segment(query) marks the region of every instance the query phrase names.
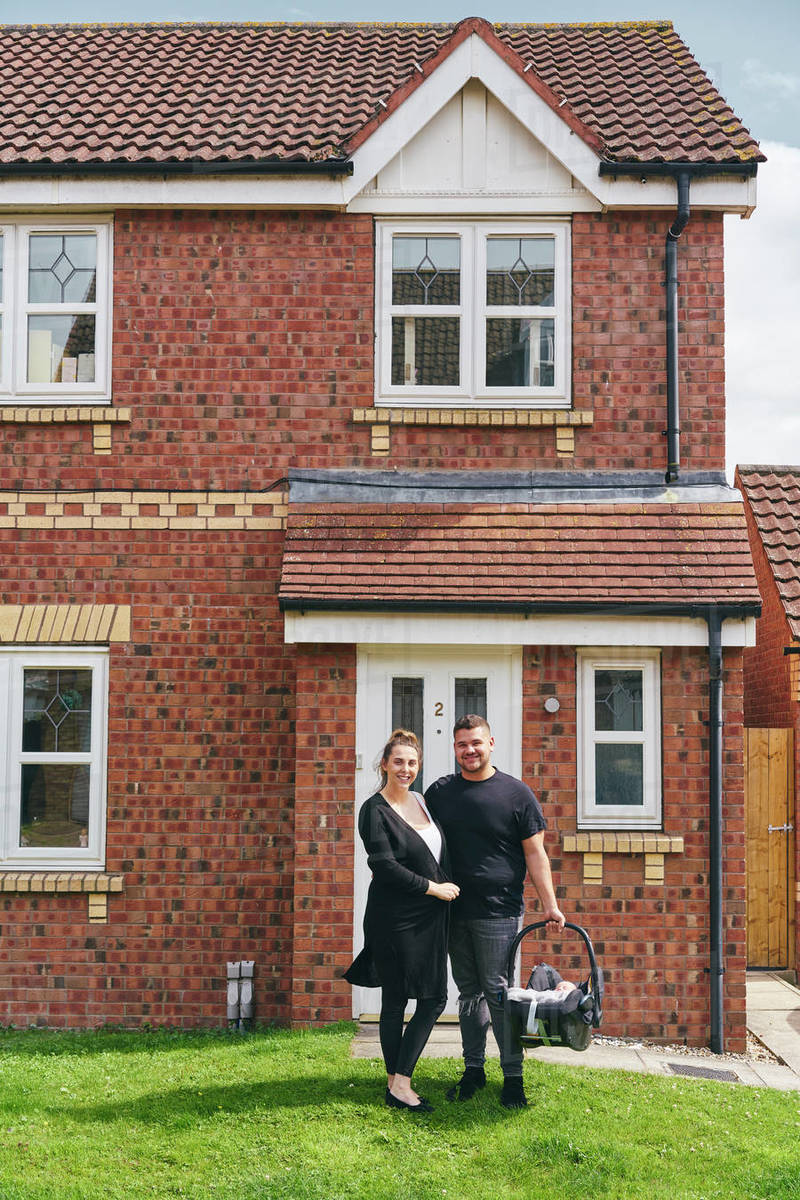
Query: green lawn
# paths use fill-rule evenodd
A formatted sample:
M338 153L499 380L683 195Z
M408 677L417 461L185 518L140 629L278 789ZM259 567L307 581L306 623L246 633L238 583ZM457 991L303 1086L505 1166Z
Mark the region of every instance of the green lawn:
M348 1058L351 1026L303 1032L267 1031L248 1036L171 1032L119 1033L0 1032L0 1200L137 1200L144 1197L190 1197L194 1200L360 1199L367 1200L509 1200L586 1197L695 1199L727 1198L800 1199L800 1095L732 1085L527 1063L526 1078L532 1105L512 1114L499 1107L499 1067L490 1063L488 1088L468 1104L447 1104L443 1093L460 1069L452 1060L422 1060L414 1081L436 1107L434 1114L413 1118L383 1105L384 1074L380 1063Z

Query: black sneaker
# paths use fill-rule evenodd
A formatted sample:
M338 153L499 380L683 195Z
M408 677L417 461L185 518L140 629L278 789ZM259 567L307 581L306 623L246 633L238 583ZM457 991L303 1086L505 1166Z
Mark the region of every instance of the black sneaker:
M500 1100L501 1105L509 1109L523 1108L528 1104L524 1089L522 1076L512 1076L504 1079Z
M446 1098L451 1101L458 1100L467 1100L473 1097L477 1091L485 1087L486 1083L486 1076L483 1068L468 1067L464 1071L459 1081L447 1091Z

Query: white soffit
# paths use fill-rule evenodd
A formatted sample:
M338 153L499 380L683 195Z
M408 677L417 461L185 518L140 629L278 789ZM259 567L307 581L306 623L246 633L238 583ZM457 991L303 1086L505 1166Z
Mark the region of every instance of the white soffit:
M703 619L690 617L624 616L597 614L572 614L414 613L367 611L322 611L310 610L284 612L285 643L327 643L373 645L440 645L501 646L530 645L643 647L673 646L702 647L708 645L708 626ZM722 646L742 647L755 645L755 618L724 619L722 626Z

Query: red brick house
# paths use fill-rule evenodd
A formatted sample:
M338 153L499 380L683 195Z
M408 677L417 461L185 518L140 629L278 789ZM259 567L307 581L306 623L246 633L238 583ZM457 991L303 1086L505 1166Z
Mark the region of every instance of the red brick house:
M741 659L759 606L741 499L724 481L723 214L751 212L760 152L668 23L511 26L471 19L452 25L150 25L5 27L0 33L5 118L0 136L3 278L0 672L5 729L0 856L0 1020L17 1024L224 1023L226 962L253 959L258 1019L318 1023L375 1010L375 997L349 989L339 977L358 941L366 872L354 834L355 811L373 786L372 761L393 723L411 723L425 740L425 781L451 768L449 730L458 711L485 708L495 729L498 764L527 778L542 798L561 907L589 929L608 978L607 1032L740 1049L745 1035ZM575 967L580 950L565 940L560 953Z
M748 832L748 955L750 966L797 970L798 883L796 799L799 779L800 717L800 472L800 467L771 465L739 465L735 481L743 495L754 564L762 600L762 613L756 623L756 643L744 652L744 722L749 738L757 739L753 755L754 795ZM789 740L776 736L779 731L792 731ZM759 803L763 791L766 804Z

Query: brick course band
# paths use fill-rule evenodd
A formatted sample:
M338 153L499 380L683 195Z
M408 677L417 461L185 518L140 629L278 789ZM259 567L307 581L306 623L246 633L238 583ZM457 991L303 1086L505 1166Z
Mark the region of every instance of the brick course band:
M567 853L618 853L623 854L662 853L684 853L684 837L658 833L610 831L570 834L562 834L561 838L563 851Z
M93 424L98 423L103 424L130 423L132 411L128 408L116 409L104 406L88 406L50 407L31 406L23 408L10 406L0 407L0 424Z
M5 870L0 870L0 893L73 894L122 893L124 889L124 875L100 872L58 871L53 872Z
M55 529L230 529L282 529L285 524L288 496L286 492L114 492L0 492L0 528Z
M593 426L594 416L593 411L552 409L452 409L388 407L352 409L352 419L354 423L402 425L479 427L484 426L518 427Z

